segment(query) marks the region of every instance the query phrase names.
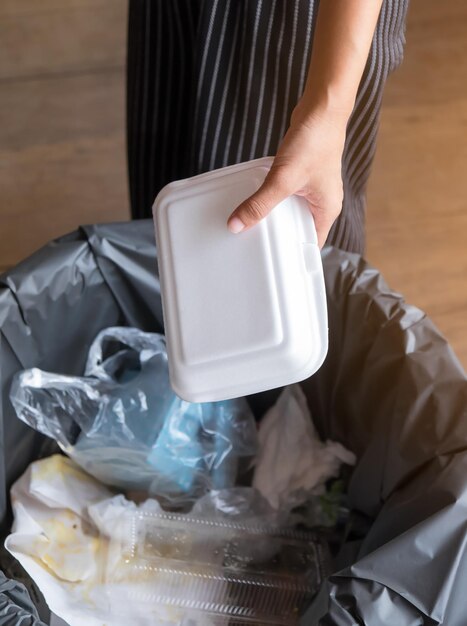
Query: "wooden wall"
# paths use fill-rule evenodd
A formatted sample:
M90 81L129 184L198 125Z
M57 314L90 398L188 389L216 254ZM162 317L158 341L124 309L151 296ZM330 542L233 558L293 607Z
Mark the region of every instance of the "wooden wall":
M76 228L80 223L128 219L124 126L124 74L127 0L0 0L0 268L11 266L52 238Z

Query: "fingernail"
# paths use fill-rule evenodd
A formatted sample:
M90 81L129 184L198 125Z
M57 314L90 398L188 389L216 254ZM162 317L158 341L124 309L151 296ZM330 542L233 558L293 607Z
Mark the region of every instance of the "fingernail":
M235 234L239 234L245 227L244 223L237 217L235 216L230 219L228 223L228 227L231 232Z

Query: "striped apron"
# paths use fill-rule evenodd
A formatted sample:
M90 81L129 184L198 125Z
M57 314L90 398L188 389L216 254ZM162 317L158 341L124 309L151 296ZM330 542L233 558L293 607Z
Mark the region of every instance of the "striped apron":
M168 182L239 162L274 154L287 129L291 113L303 91L310 57L319 0L130 0L127 77L127 128L129 179L132 216L138 218L150 216L152 203L159 190ZM369 56L349 123L342 163L344 192L343 211L331 230L328 242L348 251L364 252L365 190L375 150L379 114L386 76L402 61L407 0L384 0Z

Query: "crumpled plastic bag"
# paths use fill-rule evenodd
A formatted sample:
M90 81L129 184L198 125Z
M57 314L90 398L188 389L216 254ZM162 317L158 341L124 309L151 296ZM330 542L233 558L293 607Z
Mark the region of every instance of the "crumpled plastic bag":
M284 388L275 405L271 407L261 422L258 436L259 444L253 481L253 485L268 501L274 509L290 510L308 501L311 496L325 493L325 483L329 478L338 476L342 464L355 465L356 456L339 443L331 441L322 442L317 433L312 421L304 393L297 384Z
M254 457L257 446L256 424L246 401L242 399L214 403L192 404L179 399L170 387L165 342L163 335L142 332L137 329L113 327L99 333L90 349L84 377L71 377L32 369L19 372L13 380L10 397L18 417L40 432L55 439L63 450L89 473L108 485L125 490L141 490L179 506L198 498L210 488L221 489L234 486L237 476L239 460Z

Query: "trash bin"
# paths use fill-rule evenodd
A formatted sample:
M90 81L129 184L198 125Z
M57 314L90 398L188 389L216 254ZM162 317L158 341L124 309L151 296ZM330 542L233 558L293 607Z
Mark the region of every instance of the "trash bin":
M467 377L448 344L427 317L388 288L378 272L357 256L329 248L323 252L329 311L329 354L321 370L303 384L316 426L322 437L339 441L357 454L358 462L349 484L349 501L361 529L349 534L336 560L333 574L329 577L302 623L312 625L431 625L466 626L467 604L463 588L467 573ZM10 404L8 394L13 374L20 369L34 367L76 375L83 371L88 347L101 328L125 324L153 332L162 332L162 313L155 260L156 252L151 221L128 223L85 227L51 243L2 277L0 289L0 370L2 396L1 411L0 507L3 530L9 528L8 491L11 484L42 451L43 438L17 419ZM253 406L264 411L268 395L253 399Z

